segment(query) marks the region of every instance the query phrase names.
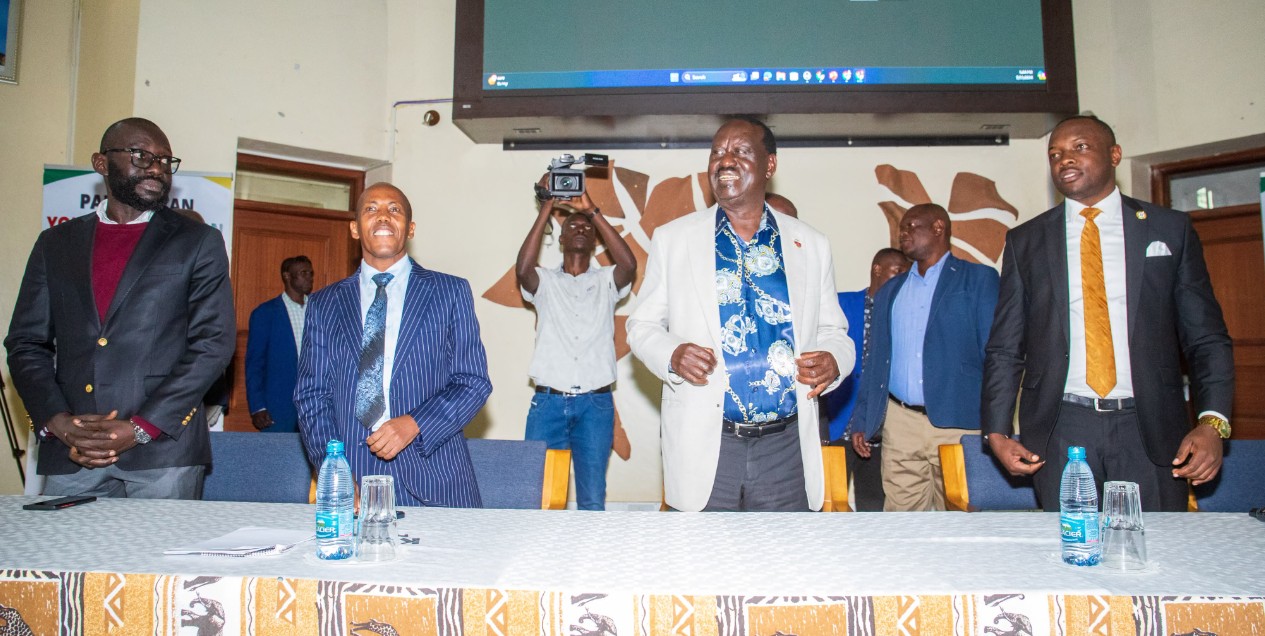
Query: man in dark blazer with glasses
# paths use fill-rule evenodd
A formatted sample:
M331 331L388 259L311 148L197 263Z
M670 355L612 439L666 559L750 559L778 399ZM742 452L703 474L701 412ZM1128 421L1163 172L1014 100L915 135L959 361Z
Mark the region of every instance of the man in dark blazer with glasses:
M210 462L209 432L201 407L203 396L229 363L235 344L235 321L226 250L221 232L180 215L167 207L173 176L181 161L173 156L166 135L152 121L130 117L108 127L92 160L93 169L105 178L109 197L93 212L43 231L31 252L5 341L11 376L39 437L39 472L46 476L44 494L199 499L205 465Z

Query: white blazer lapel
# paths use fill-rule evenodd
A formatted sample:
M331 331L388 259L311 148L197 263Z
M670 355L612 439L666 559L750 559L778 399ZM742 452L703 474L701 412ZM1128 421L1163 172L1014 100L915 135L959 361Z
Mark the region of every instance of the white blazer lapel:
M716 206L712 206L708 215L700 215L698 224L690 228L686 236L686 246L688 268L693 289L692 296L697 300L700 316L706 326L713 343L721 343L719 313L716 300L715 217Z
M775 213L780 234L782 255L792 316L792 325L795 337L797 355L802 354L811 343L812 338L808 328L808 313L805 300L809 299L807 273L807 256L803 241L794 222L788 217Z

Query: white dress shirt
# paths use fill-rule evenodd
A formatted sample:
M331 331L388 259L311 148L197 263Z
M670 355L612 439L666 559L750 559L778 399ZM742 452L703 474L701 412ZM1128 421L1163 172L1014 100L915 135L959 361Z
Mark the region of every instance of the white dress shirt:
M302 335L305 323L305 315L307 296L304 296L304 302L301 304L294 301L286 293L282 293L280 297L286 310L289 321L292 328L296 346L296 351L301 351Z
M105 224L118 225L120 224L114 221L108 216L107 211L109 200L107 197L99 203L93 211L98 217L99 221ZM150 222L154 213L152 210L143 212L135 219L125 224L127 225L140 224Z
M411 258L403 257L384 272L377 270L362 260L359 277L360 295L360 308L362 329L370 307L376 295L377 285L373 280L373 276L380 273L389 273L393 275L392 280L386 285L387 305L385 320L384 345L383 389L386 407L379 419L370 429L374 432L391 417L390 400L390 389L396 345L402 320L403 306L412 265Z
M1093 206L1102 212L1094 219L1099 231L1108 308L1116 369L1116 384L1105 398L1112 399L1134 397L1129 352L1125 253L1121 195L1117 187L1105 198ZM1087 385L1084 301L1081 271L1081 236L1086 220L1080 212L1088 206L1068 198L1065 202L1068 277L1069 291L1069 366L1065 392L1084 397L1095 398L1101 397Z

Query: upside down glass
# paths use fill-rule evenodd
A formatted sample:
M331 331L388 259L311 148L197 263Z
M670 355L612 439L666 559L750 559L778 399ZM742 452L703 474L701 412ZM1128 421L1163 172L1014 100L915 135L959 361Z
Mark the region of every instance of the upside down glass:
M362 561L390 561L395 559L397 546L396 516L394 497L394 486L393 477L388 475L367 475L362 478L360 531L358 544L358 559Z
M1107 568L1125 571L1141 571L1147 567L1147 557L1138 483L1113 481L1104 483L1102 517L1102 565Z

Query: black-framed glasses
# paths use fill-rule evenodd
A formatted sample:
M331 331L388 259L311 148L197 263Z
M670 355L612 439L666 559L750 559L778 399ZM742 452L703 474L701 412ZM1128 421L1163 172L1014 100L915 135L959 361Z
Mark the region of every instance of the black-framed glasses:
M118 152L124 152L129 154L131 159L131 163L134 167L142 169L149 169L156 160L167 173L172 174L176 173L182 160L171 156L159 156L146 150L135 148L117 148L104 150L105 153Z

